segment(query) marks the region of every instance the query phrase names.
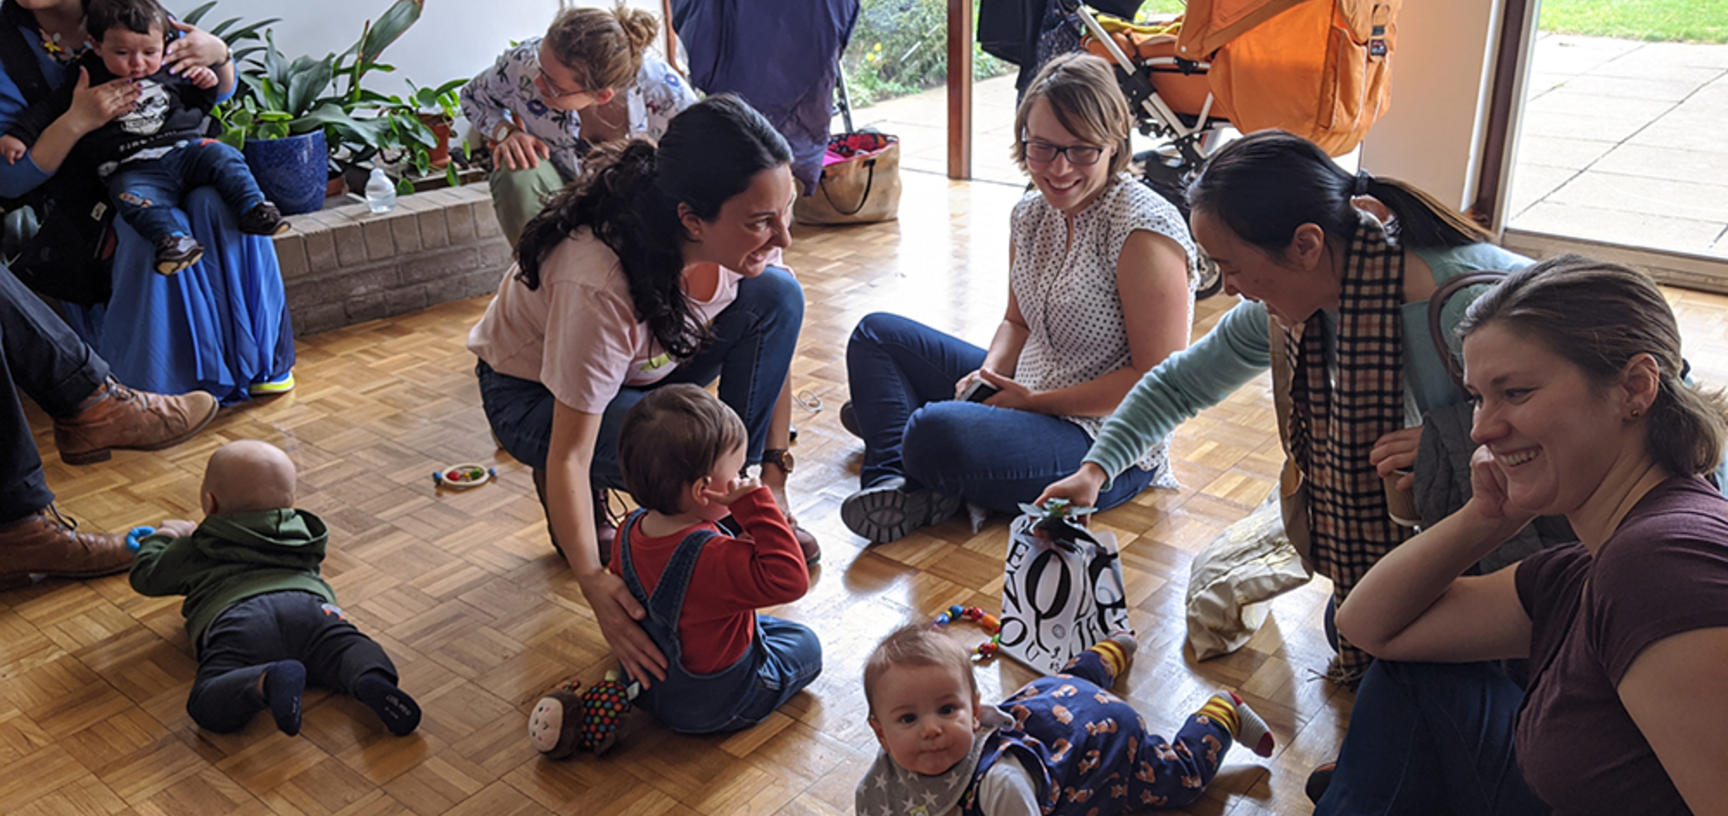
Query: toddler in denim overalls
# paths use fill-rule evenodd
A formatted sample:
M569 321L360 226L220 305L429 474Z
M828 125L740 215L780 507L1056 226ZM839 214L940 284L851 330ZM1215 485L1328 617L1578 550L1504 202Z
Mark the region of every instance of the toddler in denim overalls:
M758 723L816 677L821 668L821 646L814 633L803 625L755 613L756 608L798 600L809 587L808 565L772 493L755 479L739 477L744 462L746 430L733 410L698 386L679 384L653 389L629 412L620 431L619 462L625 484L641 508L630 515L615 540L608 564L648 613L642 624L667 660L666 678L646 686L636 702L667 727L686 734L740 730ZM730 514L744 534L732 538L715 523Z

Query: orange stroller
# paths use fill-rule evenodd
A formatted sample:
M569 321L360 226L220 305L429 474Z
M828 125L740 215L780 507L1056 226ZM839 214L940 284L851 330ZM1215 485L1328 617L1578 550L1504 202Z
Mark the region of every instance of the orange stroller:
M1403 0L1190 0L1186 14L1158 27L1131 26L1108 18L1103 22L1082 5L1078 17L1087 30L1086 49L1114 62L1143 134L1169 140L1179 180L1186 180L1206 156L1201 144L1211 132L1229 125L1244 133L1279 127L1310 139L1336 157L1354 149L1390 104L1390 58L1395 45L1395 18Z
M1142 155L1145 183L1174 200L1187 216L1183 191L1216 144L1218 131L1231 126L1243 133L1276 127L1304 136L1335 156L1352 151L1389 106L1392 53L1396 35L1395 19L1403 0L1188 0L1185 15L1150 26L1135 26L1113 18L1101 18L1076 0L1059 0L1074 11L1085 31L1084 48L1113 62L1141 133L1162 143ZM1218 285L1215 270L1207 269L1200 296L1214 294Z

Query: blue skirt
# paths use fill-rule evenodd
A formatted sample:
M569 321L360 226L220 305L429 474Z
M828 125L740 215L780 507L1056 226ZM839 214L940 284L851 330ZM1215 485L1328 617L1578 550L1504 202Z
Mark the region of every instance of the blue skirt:
M109 363L116 378L127 386L168 394L202 389L227 404L248 400L247 387L287 376L295 361L294 339L278 261L271 237L240 233L236 217L212 187L191 190L174 216L205 247L202 260L170 277L154 272L154 247L120 219L114 221L118 239L113 265L112 295L107 304L87 308L64 303L67 322Z

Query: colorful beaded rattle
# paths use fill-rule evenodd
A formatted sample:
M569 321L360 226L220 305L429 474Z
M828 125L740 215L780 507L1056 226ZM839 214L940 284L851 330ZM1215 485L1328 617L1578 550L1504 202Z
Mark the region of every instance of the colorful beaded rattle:
M432 478L435 486L446 486L465 489L480 485L496 475L496 469L472 463L461 463L433 473Z
M959 605L951 605L948 610L939 614L934 621L934 627L941 628L956 620L967 619L977 622L991 638L974 648L973 654L982 660L988 660L999 651L1001 635L1001 622L996 616L986 613L979 607L963 607Z

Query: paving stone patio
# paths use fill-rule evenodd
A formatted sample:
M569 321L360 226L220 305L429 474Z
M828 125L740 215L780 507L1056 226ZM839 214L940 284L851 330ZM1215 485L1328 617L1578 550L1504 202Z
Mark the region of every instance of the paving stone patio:
M1720 257L1728 256L1728 112L1728 46L1644 42L1544 34L1537 40L1512 185L1510 227Z

